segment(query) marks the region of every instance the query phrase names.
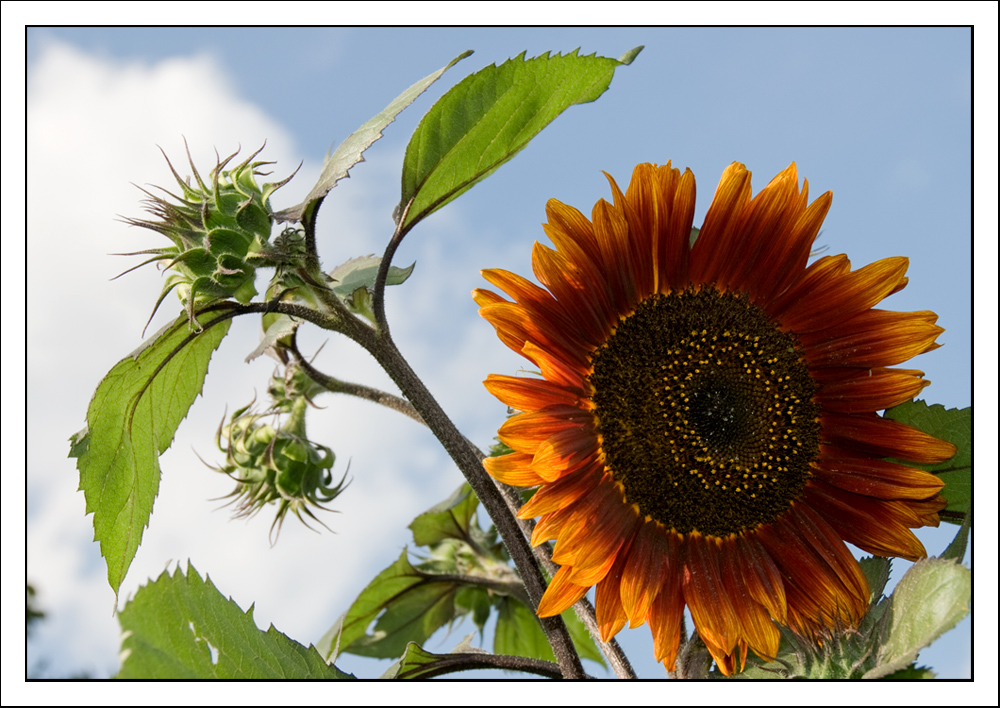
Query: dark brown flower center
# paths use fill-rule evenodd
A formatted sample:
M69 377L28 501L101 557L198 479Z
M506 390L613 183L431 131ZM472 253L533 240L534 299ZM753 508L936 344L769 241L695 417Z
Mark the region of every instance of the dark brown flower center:
M640 512L683 534L695 530L707 535L725 536L768 523L785 511L801 492L810 474L809 465L818 453L819 407L811 399L817 389L794 337L777 329L766 313L743 297L709 287L647 298L620 322L614 334L592 354L591 382L605 464L625 489L626 502L638 505Z

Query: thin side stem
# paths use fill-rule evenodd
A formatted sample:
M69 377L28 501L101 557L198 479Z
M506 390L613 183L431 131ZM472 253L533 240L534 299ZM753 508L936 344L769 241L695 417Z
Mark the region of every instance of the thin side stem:
M376 277L373 290L373 301L376 326L380 333L388 335L389 329L385 311L385 302L384 295L389 268L393 257L407 232L403 227L412 202L411 200L400 213L396 228L384 252Z
M409 401L405 399L382 390L356 383L341 380L321 372L311 365L301 354L298 350L293 348L289 350L298 364L310 379L331 393L341 393L358 397L384 406L400 413L422 424L426 425L425 421Z
M529 606L530 600L527 595L522 581L511 571L510 580L494 579L477 575L461 574L438 574L428 575L436 582L446 583L451 582L464 585L473 585L487 589L496 594L513 598Z
M419 667L409 672L401 672L398 677L405 679L410 673L421 679L425 679L461 671L479 669L498 669L519 671L557 679L562 677L558 663L522 657L475 652L442 655L430 665L434 668Z

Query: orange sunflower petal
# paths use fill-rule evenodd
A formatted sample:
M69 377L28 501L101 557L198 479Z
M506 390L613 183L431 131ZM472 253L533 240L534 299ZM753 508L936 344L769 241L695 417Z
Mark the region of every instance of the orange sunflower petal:
M685 576L683 559L681 555L683 546L677 534L667 535L668 554L675 571L667 574L655 597L646 617L651 630L654 642L654 651L656 660L662 662L668 671L674 671L684 619L684 608L685 604L683 586Z
M745 663L746 647L752 648L758 655L768 661L772 660L776 657L780 640L780 632L771 620L771 615L766 606L744 597L742 602L733 603L739 624L738 634L740 638L738 645L741 649L741 667ZM723 543L726 547L721 555L721 563L723 582L728 596L738 598L747 594L748 584L744 575L744 560L737 549L742 542L727 538Z
M843 448L866 453L879 457L891 457L926 464L935 464L951 458L956 452L956 447L952 444L934 437L907 425L872 414L866 415L847 415L830 413L823 416L821 426L831 443Z
M553 405L535 412L519 414L507 419L498 431L498 438L509 447L516 451L534 454L540 445L554 434L576 429L582 429L593 422L593 415L570 405Z
M747 277L747 288L756 302L769 303L778 295L788 289L805 267L813 245L832 202L832 192L826 192L800 212L800 208L808 202L808 183L806 179L794 213L798 215L794 223L784 225L788 230L787 235L777 234L766 240L764 248L757 258L761 271L771 274L766 278L753 278Z
M687 540L686 571L683 589L684 598L700 635L710 653L725 673L734 650L741 638L740 623L730 597L725 590L720 560L720 552L723 548L723 539L692 534Z
M587 493L593 490L599 482L603 473L603 466L595 461L589 465L573 473L562 476L557 480L540 488L521 508L518 513L518 518L532 518L545 514L551 513L571 504Z
M800 187L794 162L754 197L748 169L736 162L725 170L693 247L690 240L696 190L693 174L673 167L638 164L624 193L608 175L613 202L597 201L590 219L574 208L550 199L544 229L555 249L535 243L531 261L540 286L503 270L482 271L487 280L514 300L480 289L473 296L502 341L541 369L541 379L490 375L484 385L504 403L521 412L500 426L499 437L516 452L484 462L491 476L510 484L541 487L517 515L538 518L531 543L555 542L552 559L560 565L537 611L545 617L562 612L594 585L598 626L605 641L627 625L650 624L656 658L674 670L686 610L722 674L742 671L749 650L768 660L778 652L780 623L816 641L858 623L869 603L868 582L844 541L872 552L916 558L925 552L910 529L939 523L941 481L933 475L884 458L936 463L953 455L955 446L874 413L911 398L927 385L920 370L888 368L936 347L941 330L931 312L897 313L872 308L907 284L905 258L887 258L853 271L846 255L824 257L807 266L810 249L832 202L829 191L810 203L808 180Z
M580 330L588 342L599 343L607 337L613 321L613 308L608 293L590 285L592 277L588 271L585 261L569 257L561 251L551 249L536 242L533 251L532 259L536 276L555 296L558 302L571 311L576 313L576 328Z
M568 428L552 435L538 446L531 463L531 469L547 482L552 482L583 467L597 457L598 446L592 431L585 428Z
M569 580L571 568L562 566L553 578L542 598L536 611L540 617L548 617L557 615L570 607L586 594L589 585L576 585Z
M655 231L643 237L645 229L634 208L611 175L604 172L612 191L615 227L622 220L621 227L632 267L631 272L626 272L625 281L631 284L631 297L629 308L636 302L647 297L655 291L655 253L648 247L656 240Z
M627 618L622 605L621 581L630 546L635 536L625 540L615 557L615 561L606 575L596 584L595 595L595 603L596 617L602 640L606 642L615 636L627 623Z
M480 307L480 315L495 327L499 336L511 349L520 354L525 355L524 348L529 341L543 343L550 351L550 357L559 359L575 370L583 367L585 358L584 350L573 337L566 334L545 319L534 316L527 307L502 301Z
M821 385L816 397L825 410L841 413L863 413L887 409L914 398L922 389L931 383L921 378L923 371L883 368L879 368L863 370L851 369L847 375L841 374L826 381L822 381L816 370L814 374Z
M718 282L720 276L730 272L733 266L736 251L741 250L736 242L740 220L751 197L751 174L741 163L732 163L723 174L713 200L692 250L690 277L693 284Z
M945 330L935 324L937 317L933 312L914 312L906 313L869 310L838 326L819 333L812 333L800 336L800 341L805 348L807 361L815 368L853 366L867 368L875 368L901 363L917 355L938 347L934 340Z
M483 462L487 472L497 480L509 485L524 487L530 487L542 484L545 480L536 474L531 468L532 455L517 452L495 457L484 458Z
M525 378L490 374L484 382L487 389L502 402L514 409L529 412L556 405L572 405L579 400L579 395L564 387L542 379Z
M568 389L580 392L581 396L586 389L586 385L584 381L586 374L582 367L563 359L547 349L539 346L528 340L522 348L520 353L538 366L541 374L547 380L564 386Z
M904 507L898 502L888 502L845 491L817 480L810 483L804 493L804 498L814 509L822 509L822 515L836 529L843 539L870 553L883 556L898 556L913 561L926 557L926 550L922 544L899 517L905 515Z
M623 570L620 590L622 607L631 627L636 627L643 624L657 594L663 586L669 571L677 571L670 565L678 560L670 558L667 536L669 532L656 522L645 522L636 535Z
M749 593L754 600L765 608L774 620L783 624L787 624L787 600L783 581L780 572L755 536L745 535L738 543L734 543L739 559L738 566Z
M798 181L795 163L778 175L747 204L739 219L739 225L731 230L732 236L729 241L730 252L723 267L716 273L715 282L723 287L748 292L753 296L756 292L748 284L769 281L771 274L761 272L764 251L767 243L776 240L787 241L787 222L795 219L799 199Z
M594 233L601 252L601 260L605 277L613 298L613 310L617 312L628 311L638 302L636 275L645 270L651 275L651 270L641 269L637 254L633 252L626 219L620 211L602 199L598 201L593 210Z
M933 497L944 487L944 483L939 477L925 471L880 459L873 459L869 456L842 453L835 456L824 456L814 467L814 473L817 478L846 491L886 500L903 499L919 500Z
M576 512L574 518L562 526L552 557L553 561L561 565L573 567L570 578L575 583L591 585L604 577L609 569L619 548L632 535L636 520L636 513L631 507L621 503L621 493L609 476L605 476L596 488L585 495L575 504ZM579 536L587 537L587 543L580 543ZM593 580L587 580L592 575L600 576Z

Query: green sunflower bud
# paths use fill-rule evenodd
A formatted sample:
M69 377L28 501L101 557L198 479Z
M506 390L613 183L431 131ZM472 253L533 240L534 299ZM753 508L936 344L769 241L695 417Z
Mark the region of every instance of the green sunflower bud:
M293 175L280 182L257 185L256 177L271 173L260 171L260 167L274 163L253 161L263 147L234 168L226 169L239 152L217 161L206 183L196 169L188 150L188 159L196 183L182 179L167 157L168 164L181 189L180 196L163 189L176 203L143 190L149 197L145 202L146 209L156 218L150 220L127 218L126 223L155 231L166 236L173 242L173 246L142 251L126 255L153 255L137 267L154 261L170 271L154 311L170 291L176 289L194 328L198 326L194 318L194 304L206 304L230 297L245 303L257 294L254 283L257 267L275 265L269 241L273 221L269 201L270 195L290 180Z
M331 511L322 505L336 498L346 486L346 472L340 481L334 485L332 471L336 456L328 447L312 442L305 437L304 415L307 402L304 397L297 399L285 424L278 429L260 420L274 415L270 413L257 414L252 409L252 404L236 411L227 426L224 420L217 433L217 444L226 457L224 465L214 468L227 474L237 482L236 488L228 495L235 506L234 518L250 518L266 506L274 503L278 510L270 531L279 533L286 515L291 511L308 527L304 514L325 526L312 512L311 507Z
M283 372L278 368L272 376L268 386L268 394L271 401L271 410L284 413L291 413L300 399L304 398L311 403L313 398L327 390L309 378L305 371L294 361L285 366Z

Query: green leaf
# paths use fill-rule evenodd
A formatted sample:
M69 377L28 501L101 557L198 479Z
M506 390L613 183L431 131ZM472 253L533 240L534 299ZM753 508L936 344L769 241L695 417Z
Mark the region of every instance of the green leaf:
M448 91L422 119L408 145L404 161L401 200L394 215L402 233L482 180L523 149L533 137L571 105L595 101L609 86L616 67L632 62L640 46L618 60L593 55L581 57L576 52L550 57L548 53L526 61L523 53L499 66L491 65L465 79Z
M883 677L882 680L926 680L935 678L936 674L927 667L918 667L915 663L905 668Z
M339 651L380 658L391 658L401 656L409 642L423 643L438 629L456 618L455 595L461 585L453 579L439 579L413 568L404 549L397 561L380 573L361 593L349 609L343 621ZM366 634L369 625L382 612L371 634Z
M465 483L459 487L451 497L416 517L409 526L416 544L422 546L428 546L450 538L465 541L470 538L470 526L475 516L479 501L469 485Z
M561 614L577 652L581 658L593 660L606 668L605 658L587 629L574 610L570 608Z
M335 663L340 652L340 644L343 622L346 616L346 613L338 618L337 622L327 631L315 646L326 662L331 664Z
M471 641L474 635L469 634L449 654L435 654L424 649L416 643L408 644L404 653L380 678L385 679L413 679L428 678L454 667L454 670L462 670L475 667L468 666L469 660L477 655L484 655L486 652L471 645Z
M499 604L497 623L495 631L493 649L494 653L532 658L555 662L555 656L533 611L522 603L510 598L503 598Z
M945 559L952 559L961 563L965 556L971 529L972 515L971 510L966 516L956 536L945 550L939 557Z
M83 426L85 427L71 436L69 440L71 445L68 458L79 458L86 452L89 447L89 430L87 426Z
M891 570L891 559L883 557L865 557L858 560L861 568L867 579L871 594L870 603L877 602L881 597L890 576Z
M374 323L375 319L373 304L373 290L381 258L373 255L352 258L336 267L329 275L332 281L330 289L342 299L351 312L362 315ZM415 267L414 263L405 269L390 265L385 285L397 285L406 281Z
M919 652L955 625L968 613L971 599L971 571L953 560L929 558L915 563L899 582L892 596L891 607L882 619L883 639L878 650L876 667L865 674L865 678L878 678L887 676L908 666L916 659Z
M538 659L548 661L555 661L555 657L535 614L529 607L511 597L505 597L500 600L498 607L498 616L494 639L493 653ZM606 667L603 655L594 642L586 628L576 615L572 607L561 614L576 649L581 658L591 659Z
M262 335L260 344L245 358L245 362L249 363L260 356L277 341L294 333L297 328L301 323L301 320L297 320L287 315L281 314L274 318Z
M932 472L942 479L946 485L940 493L949 503L942 515L942 520L961 525L963 517L971 510L972 495L971 474L972 470L971 407L960 409L946 409L940 404L928 405L921 400L904 403L886 411L885 417L913 426L924 432L952 443L958 448L956 455L949 460L935 465L919 464L906 461L904 464Z
M458 589L455 598L456 609L463 614L471 614L473 621L480 633L484 631L485 625L489 619L493 608L493 598L483 587L467 585Z
M858 627L859 633L866 636L871 634L876 625L890 605L889 601L883 597L883 593L891 573L892 563L891 558L877 557L864 557L858 561L869 585L870 591L869 607Z
M363 152L382 136L382 132L395 118L404 109L408 106L446 71L458 62L472 54L471 50L461 54L444 67L414 84L392 101L385 109L362 125L338 146L332 155L328 154L324 162L319 180L301 204L278 212L273 215L278 223L288 221L301 221L305 215L314 215L320 204L325 197L340 180L349 176L349 169L363 160Z
M109 583L116 594L141 541L143 530L147 525L158 489L160 474L158 458L170 446L176 429L201 391L211 356L229 329L231 319L221 320L217 326L209 326L218 313L216 309L213 313L199 313L198 320L205 330L194 335L189 328L187 315L183 315L113 367L97 388L87 411L87 433L74 436L70 454L79 453L80 489L85 493L87 513L94 513L95 538L107 563Z
M346 299L359 288L366 288L370 290L374 287L376 277L382 258L373 255L369 255L350 259L335 268L328 274L333 281L330 287L339 296ZM387 278L386 285L397 285L406 281L415 267L415 263L406 268L390 266Z
M154 582L142 587L119 615L122 632L122 663L118 678L129 679L340 679L353 677L328 664L314 647L305 647L270 626L266 632L258 629L253 619L253 606L245 614L232 599L226 599L207 577L204 581L189 562L186 575L178 568L172 576L166 571Z

